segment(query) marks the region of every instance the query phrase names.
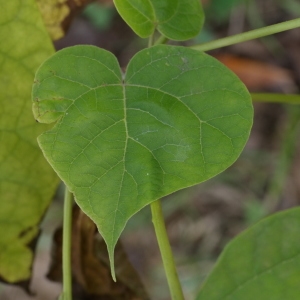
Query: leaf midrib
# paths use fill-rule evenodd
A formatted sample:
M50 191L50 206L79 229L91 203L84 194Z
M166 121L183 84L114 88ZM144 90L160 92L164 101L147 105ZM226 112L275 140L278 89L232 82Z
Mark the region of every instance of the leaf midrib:
M119 195L114 213L113 223L112 238L112 242L114 241L115 235L115 226L117 213L119 210L119 206L121 194L121 190L122 190L125 172L129 173L128 172L126 169L125 162L126 161L125 158L127 150L128 140L129 139L127 121L127 109L126 94L125 85L126 84L122 83L123 100L124 119L123 118L124 123L126 136L125 141L124 151L123 158L123 172L121 181L120 186Z

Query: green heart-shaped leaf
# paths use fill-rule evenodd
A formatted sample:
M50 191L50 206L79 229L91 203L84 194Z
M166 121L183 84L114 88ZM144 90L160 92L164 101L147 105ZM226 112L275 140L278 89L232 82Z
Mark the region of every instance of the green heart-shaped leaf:
M210 178L224 170L235 161L246 143L252 123L253 112L250 95L237 77L216 60L205 54L191 49L161 45L144 50L135 55L129 64L124 81L116 58L110 52L91 46L78 46L65 49L57 53L44 63L37 72L33 89L34 115L38 121L48 123L58 121L53 129L40 135L38 140L46 158L69 188L75 194L76 200L84 212L94 220L107 244L111 259L114 247L128 219L143 207L155 200L180 189L194 185Z
M115 6L122 17L135 32L135 33L144 38L149 37L156 29L165 36L170 39L177 40L186 40L195 37L199 32L202 27L204 20L204 14L199 0L190 0L188 1L182 0L114 0Z
M299 241L300 231L300 208L295 208L271 216L261 221L238 236L226 246L215 267L207 279L199 293L196 299L215 300L265 300L269 299L276 300L286 299L291 300L295 300L299 299L300 291L299 278L300 280L300 245Z

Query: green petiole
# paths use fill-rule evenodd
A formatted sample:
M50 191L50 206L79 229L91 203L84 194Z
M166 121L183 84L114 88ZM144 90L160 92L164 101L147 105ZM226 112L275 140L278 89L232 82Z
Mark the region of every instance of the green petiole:
M207 51L220 48L247 41L267 36L300 27L300 18L298 18L293 20L287 21L273 25L272 25L258 29L253 30L246 32L223 38L213 41L197 45L191 46L193 49L201 51Z

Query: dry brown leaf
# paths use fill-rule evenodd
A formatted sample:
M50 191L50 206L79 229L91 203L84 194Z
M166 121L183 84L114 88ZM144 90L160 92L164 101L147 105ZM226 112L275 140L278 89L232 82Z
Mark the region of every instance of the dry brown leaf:
M235 73L245 84L249 90L254 91L269 91L290 93L295 92L296 87L294 81L293 77L290 71L283 68L279 67L266 63L246 58L241 58L233 55L227 54L219 54L221 55L214 56Z
M148 297L138 275L130 263L124 250L120 242L117 243L115 254L116 274L117 282L114 282L111 277L107 251L105 243L99 236L95 224L76 206L73 211L72 238L72 272L74 284L74 294L83 298L88 295L93 295L93 299L124 300L148 300ZM62 262L61 258L62 248L62 231L61 228L55 232L55 247L51 269L47 277L54 281L62 281Z

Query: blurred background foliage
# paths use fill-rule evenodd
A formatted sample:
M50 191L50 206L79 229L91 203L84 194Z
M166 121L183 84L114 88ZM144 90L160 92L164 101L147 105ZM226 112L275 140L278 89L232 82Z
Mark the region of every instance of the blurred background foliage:
M253 129L248 143L243 153L236 163L223 173L205 183L176 193L163 199L163 207L169 235L187 300L193 299L201 283L211 269L216 259L226 243L243 230L263 217L276 211L300 205L300 186L299 125L300 109L295 105L255 102L255 117ZM229 67L242 79L251 92L294 94L299 93L300 75L300 28L294 30L212 51L210 53ZM115 11L111 0L94 2L79 9L63 27L66 32L65 36L53 42L57 50L76 44L92 44L106 49L114 53L124 69L131 57L138 51L147 46L147 41L136 37ZM300 3L296 0L226 0L202 0L207 19L203 31L193 40L181 43L186 46L211 40L299 17L300 13ZM156 240L151 223L150 209L147 207L130 220L121 238L130 260L140 275L151 299L162 300L169 300L167 285ZM62 193L60 189L42 225L43 232L36 257L32 287L36 294L33 298L25 295L19 290L1 286L0 291L0 299L54 299L61 286L50 282L43 277L47 272L53 232L61 222L62 214Z

